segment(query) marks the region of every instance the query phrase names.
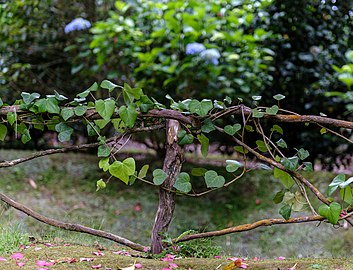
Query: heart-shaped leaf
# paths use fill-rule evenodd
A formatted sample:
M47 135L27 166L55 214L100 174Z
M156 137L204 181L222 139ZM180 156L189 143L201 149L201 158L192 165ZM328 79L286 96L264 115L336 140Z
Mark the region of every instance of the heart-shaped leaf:
M179 174L174 185L172 186L175 188L179 191L181 192L186 193L190 192L192 187L190 181L190 177L187 173L183 172Z
M101 100L96 100L95 103L96 110L101 117L106 120L110 120L110 119L114 112L115 106L115 101L110 99L108 100L103 100L99 99Z
M223 187L223 186L225 183L225 179L224 177L217 174L218 173L212 170L210 170L206 172L204 178L205 178L206 186L209 188L218 188Z
M111 175L121 180L125 183L128 184L129 180L129 176L133 175L135 172L135 160L132 158L127 158L122 162L118 161L114 161L109 167L109 171Z
M241 163L235 160L226 160L226 164L227 164L226 168L227 172L231 172L230 173L237 171L239 167L243 166L242 165Z
M112 91L117 87L119 86L115 84L108 80L103 80L101 84L100 83L100 87L104 89L108 89L110 93Z
M36 99L38 99L40 96L40 94L36 93L31 93L31 94L26 92L22 92L21 95L25 104L29 104L30 103Z
M104 158L100 160L99 163L99 168L104 169L102 170L106 172L109 168L109 164L110 166L109 162L109 158Z
M274 99L279 101L280 100L284 99L285 97L285 96L281 94L277 94L273 96Z
M292 187L294 183L294 181L292 177L286 172L277 168L274 168L274 177L280 180L284 187L288 189Z
M279 107L276 105L271 106L273 107L267 108L266 109L266 113L272 115L276 115L278 113Z
M138 177L141 178L145 178L147 174L149 168L149 164L148 166L147 164L143 166L138 174Z
M283 206L282 206L279 211L279 214L286 220L288 220L289 219L291 215L292 207L292 206L287 204Z
M106 187L106 183L102 180L104 179L101 179L97 181L96 184L97 188L96 191L98 191L105 188Z
M180 145L191 144L193 142L194 138L192 134L188 134L185 130L180 130L182 131L179 131L177 135L178 139L178 144Z
M126 125L127 127L132 128L135 124L138 114L134 105L132 104L131 104L127 106L129 107L123 106L121 106L119 110L119 114L122 120Z
M0 140L3 141L4 141L5 138L7 134L7 129L6 125L0 124Z
M203 99L201 102L197 100L191 100L189 104L189 108L190 112L201 116L206 116L208 113L213 107L212 101L207 99Z
M191 174L194 176L204 176L207 171L207 169L203 168L193 168Z
M167 177L167 174L161 169L155 169L153 172L153 181L155 185L160 185L164 182Z
M206 157L208 154L209 140L205 135L201 133L200 135L197 135L197 138L201 144L201 152L204 157Z
M262 118L264 116L264 112L260 111L256 108L254 109L252 109L252 117L257 118Z
M336 202L332 202L329 206L327 205L321 205L318 210L319 215L320 215L326 218L330 223L335 225L338 222L340 215L342 209L340 204Z
M233 125L228 125L224 127L225 134L226 132L227 134L232 136L241 129L241 125L239 124L235 124Z

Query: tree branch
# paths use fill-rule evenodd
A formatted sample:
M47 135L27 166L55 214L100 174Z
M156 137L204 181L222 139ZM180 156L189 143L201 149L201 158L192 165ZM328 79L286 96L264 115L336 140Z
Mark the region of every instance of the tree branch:
M133 242L127 239L114 234L109 233L104 231L93 229L79 224L75 224L67 223L61 221L46 217L19 203L10 198L4 194L0 192L0 199L11 206L18 210L39 221L52 226L67 230L79 232L88 234L108 239L131 248L138 251L146 251L148 248L142 245Z
M285 224L300 223L312 222L325 220L325 218L321 216L310 216L306 217L291 218L287 220L283 219L266 219L258 221L253 223L240 225L225 229L221 230L201 233L187 235L179 239L173 239L174 244L175 243L189 241L194 239L214 237L238 232L242 232L252 230L259 227Z

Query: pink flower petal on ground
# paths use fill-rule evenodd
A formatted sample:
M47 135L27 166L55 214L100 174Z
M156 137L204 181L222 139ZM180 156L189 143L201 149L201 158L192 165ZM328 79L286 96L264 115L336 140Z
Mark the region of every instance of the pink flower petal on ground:
M219 255L213 257L216 259L220 259L222 257Z
M238 267L241 268L246 269L248 266L248 264L244 263L243 263Z
M41 247L37 247L33 250L37 251L43 249Z
M48 247L53 247L54 245L50 243L45 243L44 245Z
M282 256L278 257L278 260L285 260L286 258Z
M11 255L11 257L12 259L19 260L24 258L23 254L18 252Z
M255 257L254 256L253 261L260 261L260 258L259 257Z
M72 259L68 259L66 262L70 264L72 263L76 263L77 261L77 259L75 258L70 258Z
M50 270L47 268L37 268L37 270Z
M136 266L134 267L138 269L142 268L142 264L138 263L133 266Z
M236 257L232 257L227 259L228 260L234 261L241 260L241 259Z
M96 269L98 269L102 267L102 265L100 264L96 265L92 265L91 268Z
M16 265L20 267L22 267L26 264L23 262L16 262Z
M99 251L95 252L93 252L91 253L97 256L105 256L105 254Z
M343 270L343 268L341 267L336 269L334 270Z
M162 270L172 270L169 268L162 268Z
M3 261L7 261L7 259L2 257L0 257L0 262Z
M38 260L36 263L37 266L51 266L55 264L53 262L49 262L42 260Z
M147 252L151 249L148 247L144 247L143 250L145 252Z
M169 267L173 269L174 268L178 268L178 265L174 263L169 263Z
M90 262L88 261L92 261L95 259L93 258L80 258L80 262L86 261Z
M64 244L64 246L71 246L71 244Z

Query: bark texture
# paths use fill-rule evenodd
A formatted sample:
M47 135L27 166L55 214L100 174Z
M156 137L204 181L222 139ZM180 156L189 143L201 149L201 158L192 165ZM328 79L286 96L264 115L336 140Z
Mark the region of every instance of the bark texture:
M183 160L183 149L178 144L177 134L180 129L180 125L178 121L174 120L167 120L166 125L166 153L163 166L163 170L168 176L159 191L159 202L151 237L152 245L151 249L153 254L157 254L163 252L163 236L160 234L167 232L172 218L175 206L175 193L167 190L174 190L173 186L180 172Z

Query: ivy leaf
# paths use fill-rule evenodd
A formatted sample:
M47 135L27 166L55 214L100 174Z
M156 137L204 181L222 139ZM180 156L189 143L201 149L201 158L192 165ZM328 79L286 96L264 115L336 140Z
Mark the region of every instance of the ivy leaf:
M100 128L98 129L103 129L110 121L111 120L100 119L96 119L98 120L94 120L94 123Z
M226 160L226 165L227 163L226 168L227 172L231 172L230 173L237 171L242 165L241 163L235 160Z
M104 172L108 171L110 163L109 165L109 158L104 158L100 160L99 163L99 168L103 169Z
M108 80L103 80L100 85L100 87L104 89L108 89L109 91L110 92L111 92L117 87L119 86L115 84Z
M0 96L0 107L4 106L3 105L3 101Z
M54 89L55 98L59 101L67 100L68 98L65 96L60 94L55 90Z
M291 215L292 207L293 206L289 205L285 204L287 205L282 206L279 211L279 214L286 220L288 220L289 219Z
M256 141L256 142L258 149L262 152L268 152L266 145L264 142L265 141L259 140ZM269 146L271 145L268 145L269 150L271 150L273 149Z
M205 177L206 186L209 188L218 188L223 187L223 186L225 183L225 179L224 177L217 174L218 173L212 170L210 170L206 172L204 177Z
M2 124L0 124L0 141L4 141L7 134L7 129L6 125Z
M192 175L195 176L204 176L205 174L208 170L204 168L193 168L191 172Z
M328 191L327 192L329 196L342 184L345 182L345 175L343 174L338 174L332 181L329 185Z
M135 160L131 157L126 159L122 162L118 161L114 161L109 167L109 173L113 176L119 179L125 183L126 184L130 183L129 182L129 176L133 175L135 172Z
M266 109L266 113L272 115L276 115L278 113L279 109L280 108L276 105L271 106L273 107L267 108Z
M234 147L235 151L236 151L242 154L247 154L248 152L249 151L242 146L236 146Z
M285 98L285 96L281 94L277 94L273 96L274 99L278 101L279 101Z
M139 172L138 175L139 178L145 178L147 174L149 168L149 164L148 166L147 164L143 166Z
M98 147L98 151L97 156L100 157L108 157L110 154L110 150L108 146L106 145L101 145Z
M82 105L80 105L74 108L74 112L77 116L81 116L85 114L88 108L89 107Z
M98 126L94 125L91 123L92 124L87 124L87 132L88 136L94 136L99 135L100 129Z
M342 200L352 206L353 202L352 190L350 186L348 186L340 190L340 197Z
M285 168L292 171L297 169L298 167L299 158L296 156L292 156L294 157L287 158L283 158L282 157L281 162L285 167Z
M342 209L340 204L336 202L332 202L329 206L327 205L321 205L318 210L319 215L320 215L326 218L330 223L334 225L338 222L340 215Z
M273 202L276 204L278 204L282 202L284 197L285 192L284 191L281 191L277 192L273 199Z
M141 111L141 112L145 113L154 108L154 104L151 99L147 96L146 95L142 95L140 99L140 103L139 107Z
M272 132L276 132L282 135L283 135L283 129L278 125L273 125L273 126L270 131Z
M73 109L69 108L63 108L61 111L61 115L64 120L66 121L73 116L75 115L73 114L75 114Z
M62 142L69 141L73 132L73 128L64 123L60 123L55 126L55 129L58 133L58 138L60 142Z
M262 96L252 96L252 99L255 101L260 101L262 98Z
M276 143L279 147L284 148L288 148L288 147L285 141L281 138L282 139L279 139Z
M180 145L191 144L193 142L194 138L192 134L188 134L185 130L180 130L182 131L179 131L177 135L178 139L178 144Z
M303 162L303 164L305 167L304 166L304 171L309 172L313 172L314 170L313 171L313 166L311 162Z
M204 157L206 157L208 154L209 141L208 137L207 137L203 134L199 134L201 135L197 135L197 137L199 141L201 144L201 152Z
M122 120L126 125L128 128L132 128L135 124L138 114L133 104L129 104L128 107L124 106L121 106L119 109L119 114Z
M135 99L138 100L140 99L143 94L143 92L141 88L132 88L126 83L124 83L123 94L124 100L126 104L128 104L132 103ZM151 102L152 104L152 101Z
M160 185L166 180L167 176L167 174L161 169L155 169L153 172L153 181L155 185Z
M323 134L327 133L327 129L323 127L323 128L320 129L320 134L323 135Z
M257 118L262 118L264 116L264 112L259 111L257 108L253 108L255 109L252 109L252 117Z
M207 99L203 99L201 102L197 100L191 100L191 102L189 104L189 108L190 112L196 114L200 116L206 116L208 113L213 107L212 101Z
M211 120L207 118L207 120L206 118L203 122L203 124L201 128L202 132L207 133L208 133L215 130L216 129L215 126Z
M96 100L95 103L96 110L101 117L106 120L110 120L112 115L113 115L115 107L115 101L110 99L108 100L103 100L99 99L101 100Z
M185 193L187 193L191 191L192 187L190 182L190 178L189 174L183 172L178 175L175 184L172 186L175 188L180 192Z
M39 93L31 93L31 94L26 92L22 92L21 94L21 98L22 97L25 104L29 104L36 99L37 99L41 96L40 95Z
M104 179L101 179L97 181L96 184L97 187L96 192L102 189L106 188L106 183L102 180Z
M86 98L89 94L91 92L97 91L98 89L98 85L96 82L92 84L89 88L82 92L76 95L79 97L82 98Z
M294 182L293 178L286 172L277 168L274 168L274 177L279 180L280 180L282 184L283 184L285 188L289 189L293 186Z
M303 160L307 158L308 156L309 158L310 153L306 150L302 148L301 147L298 151L297 149L297 155L301 161L302 160Z
M228 125L224 127L224 132L229 135L232 136L241 129L241 125L239 124L233 124L235 125L230 126L232 125Z

